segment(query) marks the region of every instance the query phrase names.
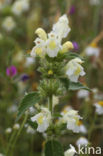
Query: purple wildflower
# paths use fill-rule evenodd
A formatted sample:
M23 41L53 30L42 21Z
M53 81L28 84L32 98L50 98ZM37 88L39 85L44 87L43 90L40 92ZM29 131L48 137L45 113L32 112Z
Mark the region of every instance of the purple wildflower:
M75 6L71 6L69 11L69 15L73 15L74 14L76 10Z
M6 70L6 72L7 76L12 77L13 77L17 74L17 70L15 66L11 65L13 66L8 67Z
M73 46L74 46L74 50L77 51L79 48L79 46L77 42L72 42Z
M23 74L21 77L21 81L25 82L25 81L29 79L29 76L27 74Z

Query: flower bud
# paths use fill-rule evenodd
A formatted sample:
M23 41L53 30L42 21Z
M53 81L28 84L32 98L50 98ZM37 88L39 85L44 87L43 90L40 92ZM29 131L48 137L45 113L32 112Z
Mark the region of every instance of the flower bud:
M13 129L17 130L21 127L20 126L17 122L15 125L14 123Z
M4 131L8 134L10 134L12 132L12 128L8 127L10 128L8 128Z
M45 31L41 28L39 28L34 32L41 38L39 39L46 40L47 40L47 35Z
M60 52L64 53L69 51L67 50L73 49L73 45L72 42L69 41L65 42L62 46L62 51Z
M48 75L53 75L53 71L51 70L49 70L48 73Z

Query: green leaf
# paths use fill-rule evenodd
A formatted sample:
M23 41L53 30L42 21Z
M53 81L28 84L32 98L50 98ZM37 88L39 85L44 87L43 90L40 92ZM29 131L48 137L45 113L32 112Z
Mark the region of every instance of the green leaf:
M54 113L53 116L55 118L62 117L62 115L61 114L57 112L58 113Z
M62 147L60 143L56 140L48 140L50 141L46 142L45 147L45 156L64 156L63 148Z
M69 82L69 88L67 89L71 90L75 90L84 89L90 91L90 89L82 84L83 83L77 82L78 83L73 82Z
M65 57L66 59L70 59L70 60L75 58L78 57L83 60L85 58L82 57L78 54L74 52L67 52L66 54L65 52Z
M15 120L19 120L20 118L27 109L40 101L40 98L37 92L32 92L24 96L24 98L22 100L18 110L17 119Z

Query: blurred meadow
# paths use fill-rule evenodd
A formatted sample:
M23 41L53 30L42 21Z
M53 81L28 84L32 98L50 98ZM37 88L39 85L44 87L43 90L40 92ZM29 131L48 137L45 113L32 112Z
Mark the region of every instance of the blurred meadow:
M36 70L39 65L38 60L30 57L30 52L34 44L34 40L37 36L35 35L35 31L39 26L46 30L46 32L50 32L52 26L58 19L62 14L67 14L71 31L68 36L65 40L70 40L74 46L73 53L80 54L81 57L84 57L84 69L86 73L85 77L80 78L80 82L89 87L91 91L81 89L77 91L69 91L64 95L54 100L58 103L59 100L59 106L57 105L55 106L57 110L62 110L71 107L79 111L80 114L83 118L83 122L80 123L81 129L80 133L73 134L69 132L59 138L66 150L70 144L74 145L77 149L77 141L82 137L86 139L94 147L98 146L103 148L103 0L0 0L0 152L1 156L7 156L6 153L8 149L8 144L12 143L12 139L13 134L17 133L19 126L22 125L23 117L18 121L18 125L15 126L17 111L19 105L21 100L25 94L31 91L37 91L38 85L41 78L41 74ZM45 133L43 137L40 132L38 133L26 122L14 146L12 147L14 152L13 154L8 154L8 156L40 156L44 145ZM36 110L32 108L29 110L32 115ZM21 1L23 2L23 6L16 4Z

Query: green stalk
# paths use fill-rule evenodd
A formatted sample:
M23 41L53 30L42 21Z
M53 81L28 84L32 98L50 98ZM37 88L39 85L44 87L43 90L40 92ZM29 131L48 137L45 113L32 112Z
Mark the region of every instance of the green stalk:
M6 156L8 156L8 153L10 148L12 144L13 139L14 140L16 133L15 129L11 136L9 142L8 147L7 145Z
M94 14L94 24L93 22L94 26L94 37L98 34L99 28L100 17L100 13L103 1L101 0L100 0L100 4L97 6L96 6Z
M88 140L90 141L92 133L95 128L96 118L97 120L97 115L96 112L92 123L90 128L88 132Z
M49 97L49 109L52 115L53 110L53 106L52 95Z
M27 120L28 116L28 114L26 114L24 119L18 132L12 145L11 154L11 156L13 155L13 150L14 152L15 145L17 141L19 136L20 136L22 130Z

